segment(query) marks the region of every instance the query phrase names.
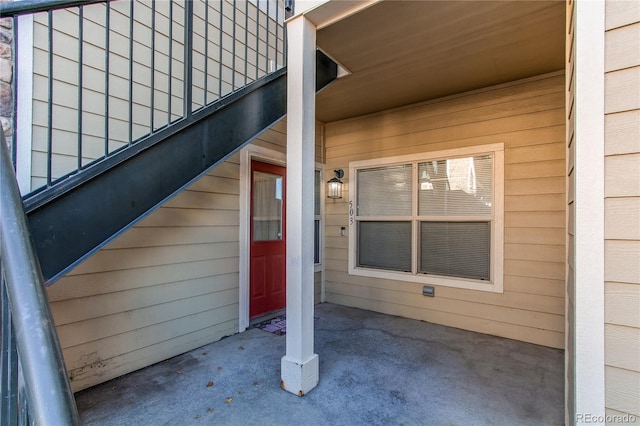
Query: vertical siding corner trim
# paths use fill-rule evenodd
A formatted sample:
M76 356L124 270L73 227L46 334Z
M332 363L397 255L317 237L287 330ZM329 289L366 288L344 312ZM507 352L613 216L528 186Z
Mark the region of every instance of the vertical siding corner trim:
M577 422L581 414L605 416L604 325L604 103L604 65L605 53L604 44L605 2L576 2L574 23L575 53L574 113L575 117L575 166L574 170L575 182L575 240L575 277L574 313L575 323L575 419L570 419Z

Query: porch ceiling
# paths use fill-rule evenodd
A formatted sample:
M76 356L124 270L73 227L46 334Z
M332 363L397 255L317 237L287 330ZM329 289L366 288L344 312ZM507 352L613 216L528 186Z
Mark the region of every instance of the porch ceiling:
M565 1L383 1L317 32L317 46L353 73L337 81L317 95L317 118L325 123L427 100L563 69L565 49Z

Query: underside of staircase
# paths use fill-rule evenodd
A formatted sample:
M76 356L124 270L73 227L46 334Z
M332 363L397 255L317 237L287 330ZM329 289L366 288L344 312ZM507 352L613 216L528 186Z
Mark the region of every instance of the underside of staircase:
M266 76L247 86L180 120L48 189L25 198L24 203L45 282L50 284L125 231L217 165L224 161L286 115L286 67ZM337 78L337 65L321 51L317 51L316 91L321 89Z

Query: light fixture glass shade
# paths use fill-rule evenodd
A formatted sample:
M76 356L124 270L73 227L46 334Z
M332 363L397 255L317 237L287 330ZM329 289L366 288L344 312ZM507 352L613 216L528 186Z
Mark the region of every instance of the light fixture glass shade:
M334 199L338 199L342 198L342 187L343 183L342 183L341 179L344 175L344 171L341 169L334 170L335 176L327 182L327 198Z
M327 182L327 198L334 199L338 199L342 198L342 183L340 179L334 177Z

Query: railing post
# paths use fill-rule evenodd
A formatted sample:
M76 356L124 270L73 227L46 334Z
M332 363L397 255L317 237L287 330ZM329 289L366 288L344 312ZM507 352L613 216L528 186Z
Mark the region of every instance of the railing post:
M29 403L29 414L34 423L40 425L78 425L79 421L75 402L67 376L66 370L54 323L44 289L41 271L29 229L4 134L0 131L0 248L2 266L6 280L6 287L22 373L25 380L26 395Z
M11 124L12 129L11 152L11 157L14 164L14 170L16 170L17 160L17 144L18 138L17 131L18 125L17 121L18 101L18 82L19 74L16 67L13 73L13 80L11 84L11 91L13 99L12 103L13 113ZM18 50L19 21L17 16L12 17L12 25L13 37L11 49L14 65L17 64ZM0 130L4 130L1 127L0 125Z
M193 84L193 1L186 1L184 5L185 9L184 44L185 53L184 68L184 116L189 118L192 114Z
M18 396L18 367L16 347L8 301L6 292L4 276L0 266L0 283L1 315L2 327L1 334L2 346L0 370L1 370L0 385L0 394L2 398L0 409L0 424L5 425L16 425L18 418L17 400Z

